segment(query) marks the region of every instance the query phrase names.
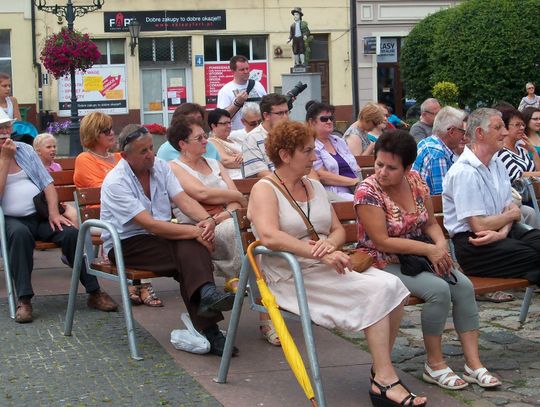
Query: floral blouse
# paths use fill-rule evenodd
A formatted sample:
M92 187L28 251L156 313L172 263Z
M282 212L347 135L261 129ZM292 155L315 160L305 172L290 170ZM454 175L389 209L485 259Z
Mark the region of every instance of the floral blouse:
M425 205L425 201L429 196L429 188L416 171L410 171L406 178L409 183L412 192L416 207L415 212L406 212L400 207L383 191L374 175L367 178L359 185L355 193L354 201L354 205L371 205L379 207L383 210L385 214L388 236L393 237L406 238L420 236L424 227L428 220L428 212ZM389 263L399 263L396 255L379 251L376 249L374 244L366 232L361 220L357 220L357 233L358 239L357 248L372 256L374 260L374 266L383 269Z

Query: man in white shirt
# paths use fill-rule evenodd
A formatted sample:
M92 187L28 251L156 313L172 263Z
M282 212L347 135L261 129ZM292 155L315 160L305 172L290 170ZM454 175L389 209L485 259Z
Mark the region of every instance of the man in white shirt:
M474 111L468 118L467 134L471 141L470 148L466 147L455 164L451 167L443 181L443 196L444 224L453 242L458 262L466 274L471 275L499 277L518 277L527 278L531 283L540 284L540 230L532 228L520 222L521 216L520 210L512 201L510 181L504 165L497 156L497 152L503 147L503 139L507 133L500 111L492 109L482 108Z
M269 131L276 125L284 120L289 120L289 110L286 97L278 94L270 94L263 97L260 104L262 123L249 133L243 146L243 169L245 178L254 177L263 177L271 174L274 168L273 164L267 156L264 144Z
M234 295L218 290L214 283L210 253L213 249L214 230L216 222L199 203L188 196L166 162L155 158L151 136L143 126L127 125L122 132L119 141L122 160L106 176L101 189L101 219L112 224L120 235L124 261L127 267L149 270L164 276L172 277L180 283L180 292L194 326L204 334L211 344L210 353L222 355L225 339L216 323L224 318L221 312L232 309ZM171 223L171 200L186 214L199 223L195 225ZM111 236L107 231L102 234L104 251L113 264L115 260Z
M243 145L247 137L247 134L255 128L262 123L259 104L254 102L246 102L243 107L239 113L237 113L241 115L241 121L243 128L236 130L232 130L228 138L232 141L240 145Z
M231 58L230 63L230 68L233 73L233 80L221 88L218 93L217 103L217 107L227 110L231 114L232 120L232 130L237 130L242 128L241 117L239 112L246 101L254 101L259 100L262 96L266 95L266 91L259 81L250 81L250 72L248 59L241 55L236 55Z

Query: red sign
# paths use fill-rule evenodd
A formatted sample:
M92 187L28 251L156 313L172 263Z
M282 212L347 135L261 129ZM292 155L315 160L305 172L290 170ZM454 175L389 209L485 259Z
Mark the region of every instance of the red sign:
M173 111L181 104L187 102L187 94L185 86L176 86L167 88L168 110Z
M104 96L106 95L107 91L114 89L120 85L121 79L121 75L113 76L109 75L109 76L103 79L103 87L102 91L99 92Z
M224 85L233 80L233 74L229 66L229 62L223 63L205 63L205 79L206 101L206 109L213 109L217 107L217 96L219 91ZM250 78L260 82L262 84L266 91L268 91L268 68L266 62L250 62Z

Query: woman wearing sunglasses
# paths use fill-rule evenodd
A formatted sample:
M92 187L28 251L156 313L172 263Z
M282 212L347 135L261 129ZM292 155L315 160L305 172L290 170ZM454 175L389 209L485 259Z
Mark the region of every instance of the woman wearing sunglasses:
M316 131L317 137L315 143L315 151L317 159L314 164L313 168L317 174L321 182L327 190L336 194L344 200L352 201L354 189L360 181L358 175L360 171L355 158L350 151L346 143L339 137L332 134L334 127L335 118L334 113L334 107L325 103L311 101L307 103L306 122Z
M77 188L92 188L101 187L104 179L108 172L112 170L120 160L121 156L119 152L112 152L116 146L116 139L115 134L112 128L112 118L108 115L104 113L95 111L89 114L81 120L80 136L82 146L87 150L77 156L75 163L74 182ZM129 293L130 299L133 305L139 305L144 304L151 307L163 307L163 302L156 295L149 280L143 279L140 286L129 286Z

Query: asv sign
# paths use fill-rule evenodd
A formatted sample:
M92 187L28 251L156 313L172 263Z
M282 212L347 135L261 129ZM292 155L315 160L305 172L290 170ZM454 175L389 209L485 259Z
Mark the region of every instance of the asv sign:
M397 50L398 38L388 38L384 37L380 39L379 52L377 58L377 63L393 63L397 62Z

